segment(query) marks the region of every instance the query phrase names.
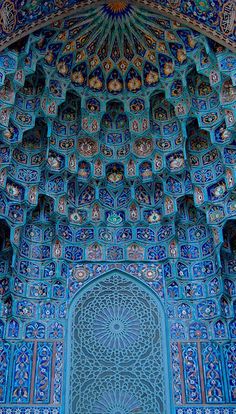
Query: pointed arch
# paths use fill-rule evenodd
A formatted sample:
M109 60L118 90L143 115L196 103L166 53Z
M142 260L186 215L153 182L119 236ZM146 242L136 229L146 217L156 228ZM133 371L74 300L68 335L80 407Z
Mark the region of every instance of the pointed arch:
M75 298L70 308L68 336L68 351L67 362L68 376L66 403L66 409L68 413L79 414L80 412L107 413L112 409L118 412L128 412L132 413L134 409L150 413L170 413L169 381L167 368L166 339L166 330L162 305L158 298L145 284L123 272L114 270L101 276L86 285Z

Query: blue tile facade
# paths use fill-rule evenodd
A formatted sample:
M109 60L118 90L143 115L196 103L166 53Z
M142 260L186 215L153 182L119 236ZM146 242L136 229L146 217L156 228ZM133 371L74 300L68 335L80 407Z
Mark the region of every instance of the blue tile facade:
M236 57L230 50L192 29L159 14L153 9L118 1L83 10L38 30L5 49L0 57L0 414L107 414L113 412L148 414L169 412L179 414L236 414L236 196L235 81ZM192 13L200 13L215 27L217 7L210 14L207 1L187 5ZM21 7L22 25L32 6L36 17L43 5L33 1L26 14L25 3ZM96 395L98 389L118 383L123 385ZM0 5L12 10L13 2L9 0ZM84 326L84 330L78 333L75 326ZM126 369L126 378L118 382ZM112 375L106 371L110 363Z

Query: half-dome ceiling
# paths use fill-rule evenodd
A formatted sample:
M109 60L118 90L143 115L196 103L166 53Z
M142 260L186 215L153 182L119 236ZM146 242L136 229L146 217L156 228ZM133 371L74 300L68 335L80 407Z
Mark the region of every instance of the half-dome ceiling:
M35 46L35 51L45 58L43 64L46 71L50 71L51 75L70 81L75 88L88 86L89 89L95 92L106 90L112 94L118 94L125 90L134 93L140 90L144 86L148 88L157 86L161 82L171 82L174 77L183 78L185 68L202 52L202 61L204 58L203 41L198 33L160 16L153 12L132 6L126 2L119 2L119 8L117 4L103 5L82 13L78 16L68 18L51 26L52 30L42 30L41 37Z
M133 5L140 5L149 8L166 16L171 19L176 19L180 22L195 29L221 43L227 47L236 48L235 35L235 5L233 0L206 0L202 1L170 0L139 0L135 1L119 0L108 0L104 1L94 0L50 0L50 3L46 0L24 0L20 1L10 0L2 0L0 7L0 49L32 32L57 20L74 14L75 12L80 13L86 6L93 10L99 4L106 4L105 9L112 17L127 15Z
M0 57L2 87L0 91L1 109L0 115L1 141L3 203L18 203L26 203L25 210L20 207L21 217L6 210L8 220L16 225L25 223L27 211L37 205L42 195L51 197L51 207L62 220L67 219L74 225L92 225L96 221L110 225L118 225L140 223L159 226L178 214L178 202L181 197L191 196L196 208L203 210L208 223L221 223L220 233L226 219L222 211L234 195L234 173L233 168L235 153L235 100L234 79L235 57L230 51L193 30L144 8L121 1L99 5L93 10L81 12L41 29L23 40L13 45Z

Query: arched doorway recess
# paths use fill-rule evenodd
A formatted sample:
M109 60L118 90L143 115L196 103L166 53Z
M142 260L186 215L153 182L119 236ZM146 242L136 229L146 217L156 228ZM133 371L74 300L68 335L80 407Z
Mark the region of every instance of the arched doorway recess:
M114 271L93 282L76 299L72 306L68 339L69 343L68 350L69 351L67 368L69 372L67 390L68 394L66 406L68 414L83 414L87 413L100 414L159 414L169 413L169 404L164 321L162 308L160 303L146 287L123 273Z

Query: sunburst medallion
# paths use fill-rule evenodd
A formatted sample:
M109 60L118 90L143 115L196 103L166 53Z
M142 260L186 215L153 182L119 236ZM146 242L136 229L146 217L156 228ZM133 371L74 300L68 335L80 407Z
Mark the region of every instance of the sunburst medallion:
M115 18L120 18L131 13L132 9L132 8L128 1L124 0L119 1L117 0L108 0L104 6L104 10L110 17Z

